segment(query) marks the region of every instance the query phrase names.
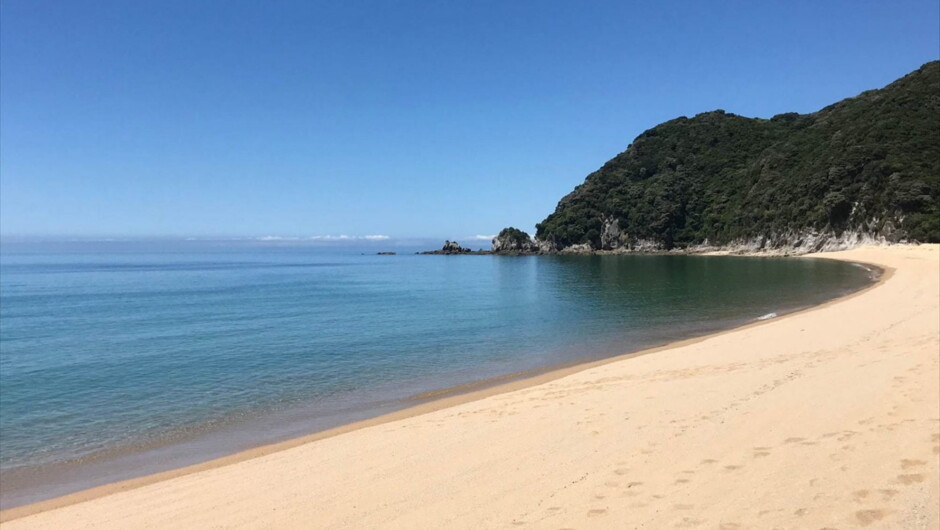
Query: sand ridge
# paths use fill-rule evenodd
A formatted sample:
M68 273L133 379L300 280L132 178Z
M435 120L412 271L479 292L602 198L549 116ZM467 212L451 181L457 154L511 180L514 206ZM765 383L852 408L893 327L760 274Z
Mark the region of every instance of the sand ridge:
M3 529L52 528L756 528L939 528L940 516L940 245L863 248L820 256L875 264L894 271L885 281L864 293L810 310L640 356L587 366L555 378L417 415L395 419L275 451L3 522Z

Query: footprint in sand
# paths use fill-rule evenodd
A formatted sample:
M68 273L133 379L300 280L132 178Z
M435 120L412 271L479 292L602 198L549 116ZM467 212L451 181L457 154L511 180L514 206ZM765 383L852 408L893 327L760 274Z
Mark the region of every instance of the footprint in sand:
M771 447L753 447L753 458L758 458L765 457L770 455Z
M861 502L861 501L869 496L869 491L867 490L858 490L853 493L853 497L856 502Z
M592 509L587 512L588 517L595 517L599 516L604 515L608 512L606 511L608 510L599 508L597 509Z
M919 467L925 465L926 461L921 460L907 459L901 459L901 467L906 470L915 467Z
M860 510L855 513L855 517L861 526L867 526L882 519L886 516L885 510L873 509L868 510Z
M925 477L921 474L903 474L897 476L898 482L902 484L907 485L923 482Z

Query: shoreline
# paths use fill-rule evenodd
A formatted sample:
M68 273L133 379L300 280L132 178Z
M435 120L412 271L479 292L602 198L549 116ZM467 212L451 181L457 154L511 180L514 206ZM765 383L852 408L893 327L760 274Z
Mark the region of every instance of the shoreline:
M198 463L96 486L48 499L0 510L0 523L5 523L33 515L96 499L120 492L126 492L153 484L262 457L340 435L419 416L496 396L545 384L588 370L698 343L717 337L786 320L795 316L810 313L859 296L886 283L894 273L895 269L881 264L817 255L804 254L790 257L797 259L830 259L867 266L875 278L868 285L847 294L813 305L789 311L768 319L757 319L729 328L634 351L597 359L584 359L512 373L420 393L406 398L416 404L376 416L285 440L261 445ZM737 255L745 258L768 256L765 254Z

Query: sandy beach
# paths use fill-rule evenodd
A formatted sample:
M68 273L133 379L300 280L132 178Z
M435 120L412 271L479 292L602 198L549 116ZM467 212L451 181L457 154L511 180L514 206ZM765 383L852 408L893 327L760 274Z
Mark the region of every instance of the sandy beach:
M188 468L3 512L3 530L82 528L634 528L940 528L940 245L861 248L819 256L868 263L885 268L884 281L862 292L819 307L638 355L584 365L433 403L395 415Z

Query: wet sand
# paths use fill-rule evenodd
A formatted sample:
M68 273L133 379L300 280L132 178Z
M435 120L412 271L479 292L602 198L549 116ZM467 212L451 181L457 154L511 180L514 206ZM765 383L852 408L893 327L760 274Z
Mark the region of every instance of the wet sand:
M938 528L940 517L940 245L913 247L874 247L818 256L870 263L886 268L881 283L860 293L806 311L636 355L571 367L467 394L442 399L390 415L179 470L141 478L3 512L4 528L425 528L584 527L821 528Z

